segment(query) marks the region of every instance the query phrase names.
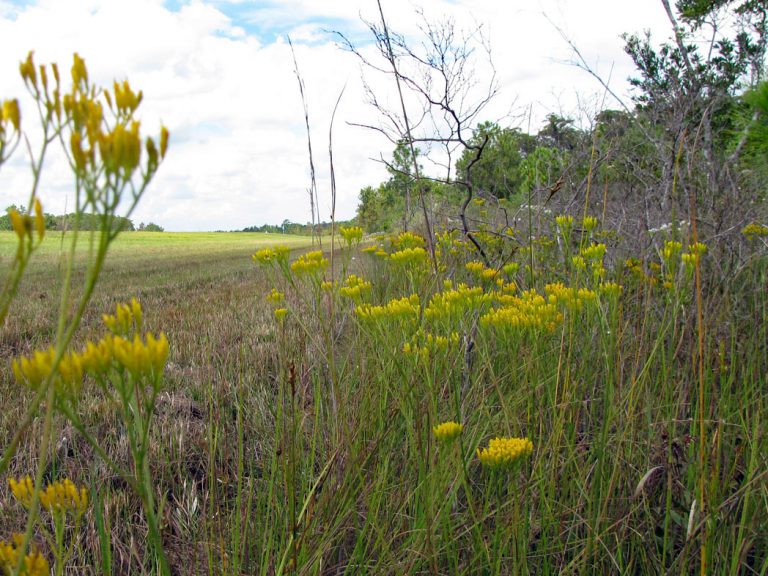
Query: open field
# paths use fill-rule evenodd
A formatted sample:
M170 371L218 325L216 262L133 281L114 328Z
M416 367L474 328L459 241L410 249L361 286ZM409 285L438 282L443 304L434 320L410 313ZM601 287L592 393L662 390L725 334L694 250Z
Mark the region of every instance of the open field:
M177 307L195 305L194 294L209 300L219 291L243 291L243 297L258 298L258 293L251 293L251 285L259 275L254 273L251 255L260 247L276 241L276 235L253 233L137 233L123 233L113 245L96 289L92 313L86 320L97 319L117 303L136 297L148 303L148 320L151 324L153 316ZM15 303L15 312L9 320L3 338L6 343L14 339L15 327L25 333L48 334L57 316L60 278L60 254L70 244L68 235L49 233L29 267L20 287L20 294ZM11 232L0 232L0 273L4 273L15 252L16 236ZM296 247L308 246L310 241L308 237L280 235L279 242ZM83 259L87 253L87 239L84 235L79 258Z

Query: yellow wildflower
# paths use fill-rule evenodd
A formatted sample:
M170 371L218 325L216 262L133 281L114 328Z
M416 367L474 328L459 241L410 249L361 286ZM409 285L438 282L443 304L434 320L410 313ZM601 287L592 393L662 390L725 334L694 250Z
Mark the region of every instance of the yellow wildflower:
M162 374L169 351L169 346L165 334L161 332L159 338L155 338L151 333L147 333L145 343L137 333L132 341L127 340L119 336L114 337L113 344L114 348L113 352L115 360L132 374L136 379L144 375L155 375Z
M16 132L18 132L20 128L20 114L18 100L15 99L2 102L2 110L1 117L3 122L10 122Z
M322 251L312 251L301 256L291 264L291 270L298 275L313 275L326 269L330 262L324 257Z
M427 253L424 248L418 247L413 248L406 248L395 252L390 255L390 260L395 264L406 267L412 266L417 267L426 265L428 261Z
M288 310L285 308L278 308L274 310L274 314L277 321L281 323L285 318L287 316Z
M582 223L583 228L587 231L590 232L595 229L598 223L597 218L591 216L587 216L583 218Z
M573 222L573 216L569 215L558 215L555 219L557 225L560 230L566 233L571 229Z
M342 296L349 298L356 302L360 301L362 297L370 292L372 288L372 283L361 278L353 274L346 279L345 284L339 291Z
M623 290L622 286L616 283L612 282L609 282L600 284L599 289L600 293L611 298L618 298L621 294Z
M438 440L442 442L451 442L460 436L463 430L463 425L457 423L452 421L444 422L434 427L433 432Z
M134 326L137 330L141 330L143 315L141 307L137 300L133 298L130 304L117 304L115 315L110 315L106 314L102 315L102 320L109 331L116 335L127 335Z
M272 288L271 292L266 296L266 300L274 305L278 305L284 302L285 298L285 294L281 292L274 288Z
M408 248L416 248L425 246L425 238L411 232L402 232L397 236L390 239L392 246L397 250L402 250Z
M752 240L763 237L768 236L768 226L763 225L758 223L752 222L746 226L741 230L742 234L749 240Z
M340 227L339 232L343 239L350 245L354 243L358 243L362 240L363 232L361 227L354 226L352 227Z
M21 550L23 546L24 534L14 534L11 542L0 541L0 573L7 574L13 574L18 564ZM25 555L24 559L21 565L20 576L48 576L50 573L50 567L46 558L37 550L33 547L31 551Z
M79 490L70 479L65 479L62 481L57 481L47 486L45 490L41 492L39 496L41 506L53 514L58 513L70 512L77 517L81 516L86 510L88 505L88 494L86 488L82 487Z
M35 351L31 357L23 357L13 360L12 369L17 382L29 385L33 390L37 388L50 377L56 355L56 350L52 347L44 351ZM83 369L80 356L74 353L65 353L59 363L57 373L59 378L56 384L65 386L66 391L74 392L78 391L82 381Z
M477 455L481 463L485 466L498 469L503 468L508 468L522 458L528 456L532 453L533 445L531 441L527 438L517 438L497 437L490 440L488 447L477 449Z

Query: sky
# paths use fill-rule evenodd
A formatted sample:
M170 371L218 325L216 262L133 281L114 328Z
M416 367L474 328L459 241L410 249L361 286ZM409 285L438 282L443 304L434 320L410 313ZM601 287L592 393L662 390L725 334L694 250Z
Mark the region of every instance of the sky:
M333 126L332 145L337 192L336 218L354 217L360 189L388 179L382 160L391 158L393 146L381 133L357 125L381 126L384 120L368 102L363 86L366 81L381 102L396 104L393 80L362 66L359 58L340 48L332 30L343 33L367 56L374 57L371 36L364 22L378 18L376 0L0 0L0 99L20 98L24 126L33 149L39 145L32 109L17 67L31 49L37 63L58 62L62 70L69 70L74 51L85 59L92 82L104 87L126 79L144 94L139 112L143 135L157 134L161 123L172 133L167 157L132 217L135 224L152 221L171 231L237 230L255 224L310 221L309 160L302 104L287 36L291 38L305 86L316 170L321 219L330 220L329 138L333 108L341 94ZM433 23L451 18L458 30L482 29L490 49L498 93L478 118L536 132L550 111L587 121L599 108L619 106L590 75L572 64L575 56L564 34L619 96L629 103L627 78L635 72L623 48L622 33L650 33L661 41L671 32L661 2L647 0L381 0L388 25L417 48L422 40L418 12ZM61 214L72 206L72 177L62 154L49 156L39 194L47 212ZM20 146L10 161L0 167L0 207L27 203L31 182L28 157ZM477 86L470 98L479 98L490 77L487 55L479 48L471 65Z

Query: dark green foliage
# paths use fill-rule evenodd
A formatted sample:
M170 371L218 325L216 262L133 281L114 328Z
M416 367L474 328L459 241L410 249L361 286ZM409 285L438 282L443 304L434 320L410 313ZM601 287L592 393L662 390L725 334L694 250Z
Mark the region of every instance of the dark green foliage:
M503 128L492 122L482 122L474 131L469 144L480 145L486 141L480 160L473 165L472 170L473 185L480 191L487 192L499 198L509 198L520 192L521 177L519 169L523 160L536 146L536 138L516 128ZM456 164L457 181L465 181L467 166L475 154L466 149Z

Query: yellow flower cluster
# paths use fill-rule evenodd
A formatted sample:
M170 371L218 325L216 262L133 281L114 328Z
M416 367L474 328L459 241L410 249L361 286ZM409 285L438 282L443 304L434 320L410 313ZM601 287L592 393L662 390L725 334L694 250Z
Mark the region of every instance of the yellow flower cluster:
M471 272L482 281L493 281L500 275L498 270L486 267L482 262L476 261L471 261L466 264L466 269Z
M70 479L51 483L39 493L39 500L41 507L53 514L68 512L79 518L88 508L88 492L83 486L79 490ZM34 489L32 478L28 475L17 481L11 477L9 481L9 486L16 500L26 508L30 508Z
M132 340L110 334L95 344L89 341L80 353L72 352L64 354L59 364L55 382L58 390L65 393L77 393L81 386L84 372L96 376L105 374L115 364L129 371L135 378L162 374L169 351L169 345L164 332L157 339L151 333L147 333L144 341L137 333ZM26 384L35 390L50 377L55 357L55 350L50 348L45 351L35 351L32 356L13 360L12 369L17 382Z
M681 254L681 259L687 270L692 270L698 263L702 255L706 253L707 249L706 245L700 242L689 245L688 252Z
M545 291L548 302L573 311L581 311L585 304L596 301L596 293L586 288L579 288L567 287L561 283L553 283L545 285Z
M146 375L149 376L162 374L168 356L169 346L165 334L161 332L159 338L155 338L151 333L146 333L146 341L142 341L139 335L135 335L132 341L118 336L111 338L107 336L104 340L107 349L111 348L113 358L121 366L128 370L135 379Z
M34 198L34 218L27 214L21 214L15 209L9 209L8 214L12 227L19 239L23 241L27 237L31 239L34 230L38 236L38 241L42 241L45 233L45 221L42 206L38 198Z
M573 216L569 215L560 215L555 217L555 220L558 227L563 233L567 233L571 228L573 224Z
M465 315L485 308L491 302L491 296L483 292L482 287L470 287L465 284L460 284L457 288L448 290L435 294L431 299L425 311L425 317L429 320L439 320L460 321Z
M115 83L113 93L97 91L90 86L84 60L75 53L71 70L73 85L72 93L61 95L59 71L55 64L50 66L55 82L52 93L49 89L48 71L45 66L35 67L31 51L26 60L20 64L19 70L24 81L35 97L61 124L71 120L72 132L70 139L70 150L72 159L78 172L90 171L97 173L103 170L124 180L129 181L141 162L142 142L139 131L139 123L131 119L141 100L141 92L135 94L126 80L121 84ZM147 175L153 174L166 153L169 135L166 128L162 127L158 146L152 138L147 138L144 144L148 156ZM102 93L111 109L114 101L117 105L117 118L110 128L104 120L103 106L95 97ZM67 119L62 120L62 109ZM97 161L96 150L101 160Z
M275 308L274 313L275 317L278 322L281 323L283 322L287 315L288 311L286 308Z
M285 299L285 295L281 292L274 288L270 292L266 297L267 301L274 305L278 305L283 303Z
M602 243L593 243L586 247L581 250L581 255L587 260L595 262L602 262L607 250L606 245Z
M12 360L12 369L17 382L26 384L34 391L50 377L56 355L56 350L52 347L44 351L36 351L29 357L24 357ZM78 392L82 382L84 368L81 356L75 353L66 353L62 357L58 367L55 384L63 392Z
M339 232L343 239L350 245L354 243L358 243L362 240L363 232L361 227L354 226L352 227L340 227Z
M667 241L662 251L662 258L668 266L675 260L682 250L682 243L678 241Z
M17 99L10 100L2 101L2 106L0 109L0 133L4 133L7 129L6 128L9 122L15 132L20 132L20 113L19 104Z
M582 225L585 230L589 232L593 231L597 226L598 222L597 218L592 216L585 216L582 221Z
M402 232L397 236L390 238L390 242L395 250L403 250L407 248L416 248L425 246L425 238L411 232Z
M519 263L513 262L508 264L504 265L502 269L509 278L513 278L519 270Z
M435 335L431 333L424 334L420 329L410 342L405 343L402 350L404 354L416 356L421 360L425 362L438 353L444 353L452 348L456 348L460 341L460 335L456 332L452 332L449 336Z
M398 299L394 299L382 306L368 305L362 305L355 308L355 314L360 320L375 323L384 320L395 320L408 323L414 322L418 319L421 309L418 295L414 294L410 296Z
M504 295L500 294L495 298L504 305L487 313L480 317L480 325L486 328L490 327L502 332L532 329L542 329L552 332L563 320L563 316L558 310L556 304L549 302L541 295L532 290L524 292L520 296Z
M444 259L448 256L456 256L466 252L470 249L468 243L457 238L457 234L455 230L450 230L436 236L436 254L440 259Z
M426 250L420 247L413 248L407 248L394 252L390 255L390 259L394 264L405 267L424 267L428 262L428 256Z
M24 534L14 534L11 542L0 541L0 573L9 575L13 574L19 562L20 553L23 546ZM21 564L21 569L18 576L49 576L50 572L50 567L46 558L38 551L33 548L24 558Z
M452 421L448 421L433 427L433 432L438 441L449 443L459 437L463 431L463 425L457 423Z
M768 226L763 225L758 223L753 222L745 226L741 231L742 233L747 239L752 240L763 237L768 236Z
M276 245L276 246L264 248L257 251L253 254L252 259L255 263L262 267L270 266L274 263L283 264L287 264L290 254L290 247L283 245Z
M605 296L611 299L615 299L619 298L623 291L623 287L617 283L613 282L607 282L599 285L599 292Z
M141 330L143 315L142 309L137 300L133 298L130 304L117 304L115 314L111 315L103 314L102 320L109 331L117 335L127 335L134 327L137 331Z
M345 284L339 291L342 296L349 298L355 302L359 302L363 297L371 292L372 288L372 283L352 274L346 279Z
M488 447L477 449L477 455L482 465L492 468L500 469L509 467L524 457L530 456L533 449L533 443L527 438L514 438L498 437L490 440Z
M298 275L314 275L325 270L328 266L329 262L323 255L322 251L315 251L309 252L301 256L291 264L291 270Z

